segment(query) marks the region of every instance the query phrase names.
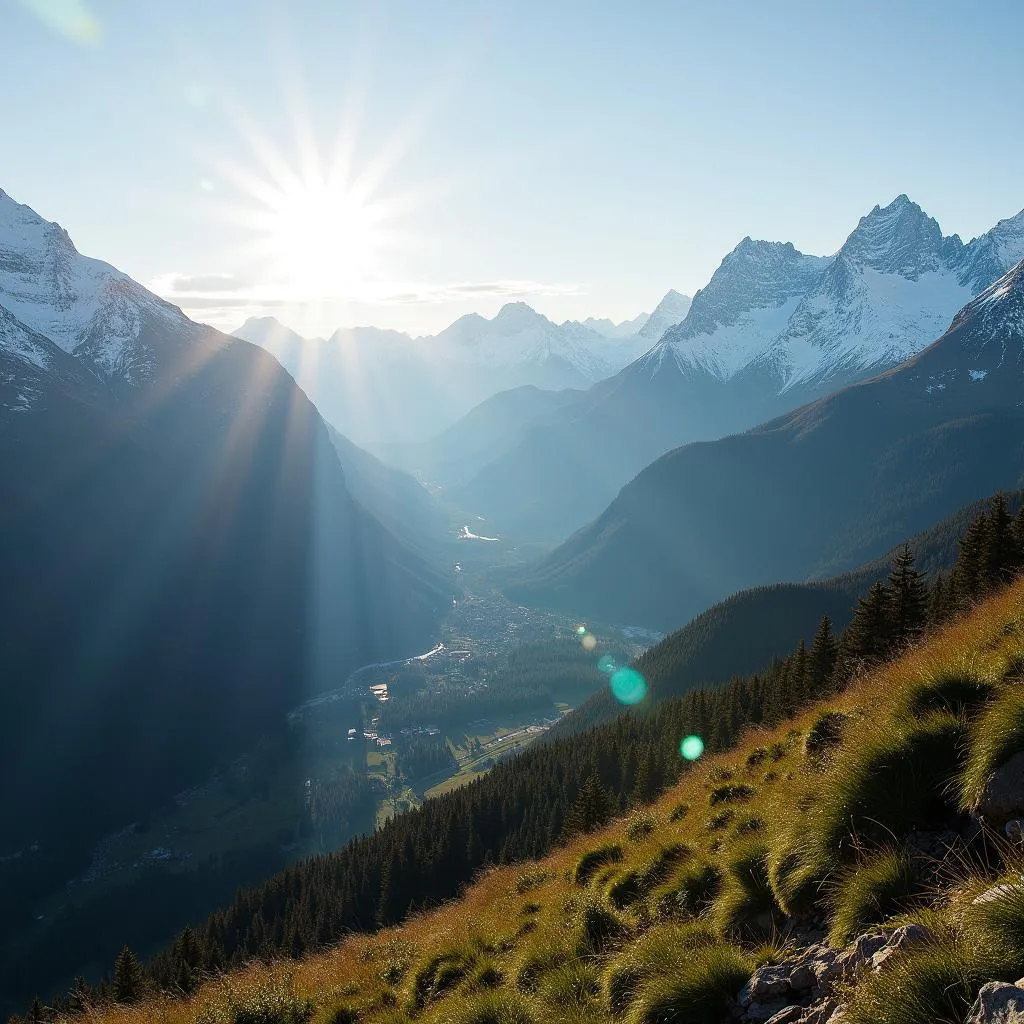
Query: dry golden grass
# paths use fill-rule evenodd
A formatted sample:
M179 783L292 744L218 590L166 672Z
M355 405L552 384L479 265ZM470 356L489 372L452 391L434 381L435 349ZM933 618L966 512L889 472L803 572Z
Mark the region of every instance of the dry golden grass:
M236 995L269 983L288 985L315 1004L314 1020L326 1024L345 1020L339 1009L357 1010L361 1021L489 1021L612 1020L607 994L608 971L627 962L637 978L645 977L644 949L658 950L657 929L681 929L663 910L683 874L709 862L719 866L726 881L717 906L711 906L702 923L734 941L755 941L736 934L739 923L753 931L774 929L781 915L764 878L736 874L763 863L777 875L780 862L810 836L816 843L815 823L859 752L877 749L880 735L897 736L955 718L949 710L921 712L921 689L955 671L999 688L1004 677L1024 656L1024 580L952 624L892 664L862 678L841 695L826 700L774 730L753 730L735 750L700 762L644 812L577 839L537 864L499 867L481 874L461 899L374 935L352 935L331 950L295 963L254 965L224 980L207 983L190 1001L159 999L135 1006L97 1009L87 1018L100 1024L191 1024L228 984ZM467 948L479 951L476 965L446 993L418 1008L412 995L417 971L432 958ZM805 753L803 738L826 710L845 713L841 745L824 762ZM575 883L576 867L587 852L615 844L622 848L622 861L602 865L582 886ZM540 978L526 993L515 983L519 969L530 956L560 972L546 987ZM594 907L607 912L618 930L588 948L585 930L594 924ZM608 893L630 872L645 880L635 898L613 904ZM710 831L707 824L724 806L736 809L735 820ZM754 963L753 953L726 954L732 979L738 963ZM732 803L723 796L723 781L740 788L741 799ZM820 864L813 862L806 881L820 886ZM745 914L745 885L758 901ZM763 822L752 837L747 821ZM533 931L521 929L527 919L537 922ZM699 974L686 982L700 988Z

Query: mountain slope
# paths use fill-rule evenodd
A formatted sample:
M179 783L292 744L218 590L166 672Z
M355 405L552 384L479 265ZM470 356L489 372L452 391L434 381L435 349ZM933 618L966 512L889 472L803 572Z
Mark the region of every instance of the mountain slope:
M573 536L511 589L516 598L563 608L575 614L666 629L733 591L779 579L832 575L868 559L961 506L999 489L1020 487L1024 454L1024 415L1018 401L1024 382L1024 262L966 306L939 340L902 366L742 434L684 446L659 459L627 486L599 518Z
M1024 602L1020 581L894 661L798 711L745 734L733 747L684 766L678 752L679 727L693 726L693 708L680 704L649 717L625 716L591 767L576 764L580 814L590 808L592 828L533 863L489 868L454 901L416 914L400 926L369 935L324 936L323 949L288 965L249 964L225 982L206 983L186 1000L112 1008L98 1015L100 1022L142 1022L158 1012L174 1024L223 1012L255 1018L268 1007L319 1020L393 1021L398 1017L477 1024L489 1021L683 1021L766 1020L790 1004L793 1021L827 1020L838 1008L854 1024L927 1024L931 1021L989 1019L969 1009L982 984L992 978L1012 981L1024 971L1018 862L1006 843L986 843L978 826L1000 824L976 798L977 780L991 782L1024 746L1015 671L1022 653L1017 627ZM596 776L642 745L649 765L664 763L674 783L659 798L613 821ZM311 896L296 876L284 876L275 888L248 894L199 935L229 934L257 906L293 911ZM396 835L380 904L384 909L406 851ZM203 961L185 950L157 965L170 979L177 964ZM343 870L340 854L320 876L327 883ZM1019 989L1009 985L987 990L1019 1002ZM761 720L749 697L739 713Z
M1024 257L1024 212L965 246L955 235L944 239L937 224L904 196L864 216L835 258L806 257L791 245L745 239L723 261L707 286L695 295L687 317L630 366L590 390L543 429L534 432L457 492L459 502L488 518L503 535L559 540L599 514L620 488L653 459L691 440L709 440L747 429L830 392L895 365L930 342L969 299Z
M0 887L14 927L39 895L87 865L92 838L125 824L211 771L267 730L278 729L284 711L314 691L339 684L360 663L415 652L431 642L444 597L441 581L352 499L325 425L308 399L268 353L197 324L106 264L79 255L65 232L4 195L0 200L0 603L4 672L0 692L0 771L20 784L8 791L0 817Z
M235 334L271 351L311 397L329 423L358 443L418 442L440 433L481 402L502 391L528 385L544 389L585 388L624 367L647 346L638 336L612 337L574 321L557 325L522 302L510 302L490 320L474 313L462 317L436 336L413 339L398 332L366 327L337 331L329 339L303 339L271 318L249 319Z

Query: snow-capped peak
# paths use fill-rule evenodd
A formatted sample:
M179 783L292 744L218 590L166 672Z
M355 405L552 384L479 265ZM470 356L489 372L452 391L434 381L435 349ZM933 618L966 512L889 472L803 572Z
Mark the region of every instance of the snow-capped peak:
M108 264L80 255L63 227L45 220L28 207L0 192L0 304L30 330L50 340L67 353L76 354L104 375L130 379L144 371L148 358L134 347L146 318L177 319L189 323L180 311L156 297L142 286Z
M658 341L668 329L682 322L686 317L690 309L692 301L690 297L671 288L658 304L639 332L641 336L652 343Z
M872 211L861 219L838 253L852 262L885 273L893 273L910 280L916 280L920 274L937 270L943 262L944 239L938 223L905 195L901 194L884 208L876 205Z

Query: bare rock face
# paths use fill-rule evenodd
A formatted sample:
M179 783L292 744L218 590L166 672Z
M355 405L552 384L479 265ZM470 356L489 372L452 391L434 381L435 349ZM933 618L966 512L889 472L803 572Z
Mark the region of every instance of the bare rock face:
M1014 755L997 770L986 786L973 809L974 813L990 824L1001 825L1013 819L1024 817L1024 751Z
M1024 1024L1024 988L1020 987L1022 980L1013 985L999 982L991 982L983 986L966 1019L965 1024Z

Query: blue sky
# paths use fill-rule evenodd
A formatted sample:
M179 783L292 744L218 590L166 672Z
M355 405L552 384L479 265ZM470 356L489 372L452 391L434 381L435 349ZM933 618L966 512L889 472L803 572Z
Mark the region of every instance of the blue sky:
M81 251L100 256L168 295L197 317L230 329L250 314L272 313L309 334L356 322L431 332L471 309L490 315L507 299L519 296L555 319L608 315L618 320L651 308L670 286L693 294L743 235L792 241L805 252L832 253L863 213L905 191L950 231L970 238L1024 207L1024 136L1019 100L1024 82L1024 6L1017 2L633 2L357 2L0 0L0 92L5 98L0 187L68 228Z

